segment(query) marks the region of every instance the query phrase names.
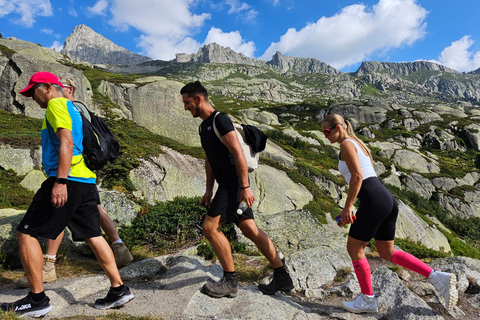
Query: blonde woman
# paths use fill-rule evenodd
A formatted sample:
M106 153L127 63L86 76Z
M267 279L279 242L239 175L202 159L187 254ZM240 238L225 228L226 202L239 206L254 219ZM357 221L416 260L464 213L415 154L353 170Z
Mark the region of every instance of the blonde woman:
M456 278L454 274L434 270L414 256L410 254L394 248L395 228L398 212L398 206L395 198L379 180L374 170L372 157L366 145L356 137L350 122L338 114L329 114L322 122L324 136L332 143L340 143L339 170L345 178L349 186L347 199L341 214L341 225L351 224L347 245L347 250L352 260L354 270L360 285L361 293L354 301L343 303L343 307L353 313L378 312L377 304L373 293L370 267L363 250L370 240L374 238L378 253L384 259L423 275L442 295L445 301L445 309L452 310L458 300L458 293L456 287ZM353 204L358 197L360 204L356 212L356 218L355 223L352 219Z

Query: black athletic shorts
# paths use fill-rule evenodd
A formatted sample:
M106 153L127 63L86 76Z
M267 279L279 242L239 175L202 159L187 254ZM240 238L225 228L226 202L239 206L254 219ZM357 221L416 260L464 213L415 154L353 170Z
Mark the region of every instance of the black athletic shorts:
M367 242L374 238L377 240L386 241L394 240L395 236L395 227L398 214L398 205L396 200L389 190L383 185L377 177L371 177L363 180L358 196L360 205L356 213L357 218L350 227L349 236L355 239Z
M68 198L66 203L63 207L55 208L51 202L51 193L53 185L55 182L55 177L50 177L42 183L41 187L35 195L25 215L17 228L19 232L30 235L35 238L40 237L51 239L56 239L67 225L70 230L74 241L82 241L85 239L96 237L101 235L100 222L100 217L97 205L99 204L98 190L95 184L82 183L68 180L67 185Z
M222 219L228 223L235 223L238 227L239 218L243 217L247 219L254 219L254 215L252 209L248 208L242 215L238 215L236 211L237 211L240 202L240 198L239 200L241 190L240 182L236 179L231 179L225 183L219 184L219 185L212 202L207 214L212 217L216 217L221 215Z

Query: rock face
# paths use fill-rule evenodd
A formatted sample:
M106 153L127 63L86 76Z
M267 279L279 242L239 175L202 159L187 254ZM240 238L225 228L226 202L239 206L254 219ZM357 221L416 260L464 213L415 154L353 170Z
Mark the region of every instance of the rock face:
M337 75L341 73L341 72L329 65L316 59L312 58L302 58L286 56L277 51L272 57L272 60L267 63L275 68L280 70L280 72L308 73L315 74L326 74Z
M367 74L376 73L384 73L388 74L392 76L406 76L412 73L424 70L433 71L443 71L447 73L458 74L460 72L446 67L442 65L425 61L418 61L405 63L385 62L371 61L369 62L362 62L359 68L354 74L356 76L362 76Z
M133 121L151 131L158 134L172 139L189 146L200 146L200 140L198 136L198 127L201 121L192 117L191 113L184 110L183 104L180 94L180 90L184 84L176 81L168 80L162 77L148 77L134 84L110 83L103 80L98 89L98 90L120 106L120 110L116 109L117 114L128 119Z
M183 63L189 62L196 63L218 63L241 64L261 66L265 65L267 63L264 61L250 58L241 53L237 53L230 48L221 46L214 42L203 46L200 48L198 52L194 54L188 54L182 53L176 54L176 58L172 61Z
M153 60L152 59L132 52L113 43L113 42L92 30L91 28L85 25L77 25L74 29L71 35L66 38L63 48L60 52L69 57L75 62L88 62L92 64L134 64Z

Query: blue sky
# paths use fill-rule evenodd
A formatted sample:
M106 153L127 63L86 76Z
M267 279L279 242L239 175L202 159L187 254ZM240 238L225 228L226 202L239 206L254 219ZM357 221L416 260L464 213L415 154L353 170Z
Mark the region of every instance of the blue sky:
M121 46L154 59L169 60L174 58L176 53L194 53L202 46L211 42L215 42L251 57L269 60L277 50L284 55L318 59L346 72L355 71L362 61L372 61L403 62L419 60L433 61L462 72L480 69L480 29L478 19L480 8L480 0L352 0L171 0L63 0L0 0L0 31L4 37L14 37L60 50L66 37L70 35L76 25L84 24Z

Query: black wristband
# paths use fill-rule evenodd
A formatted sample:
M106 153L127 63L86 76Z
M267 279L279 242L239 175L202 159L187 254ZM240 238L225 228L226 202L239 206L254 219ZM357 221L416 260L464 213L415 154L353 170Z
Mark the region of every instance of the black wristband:
M61 184L67 184L67 178L62 178L56 177L55 182Z
M244 187L241 187L242 191L244 189L250 188L249 184L248 186Z

